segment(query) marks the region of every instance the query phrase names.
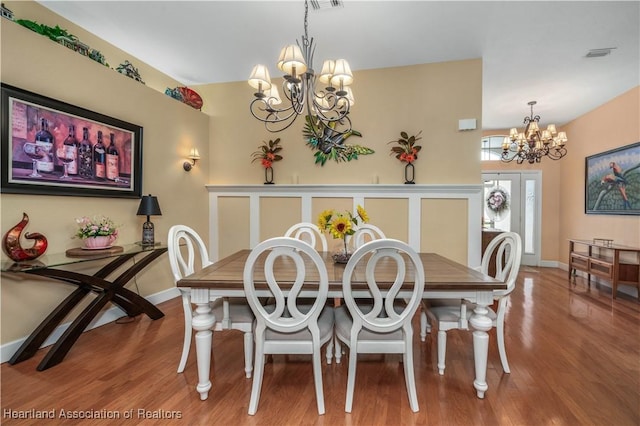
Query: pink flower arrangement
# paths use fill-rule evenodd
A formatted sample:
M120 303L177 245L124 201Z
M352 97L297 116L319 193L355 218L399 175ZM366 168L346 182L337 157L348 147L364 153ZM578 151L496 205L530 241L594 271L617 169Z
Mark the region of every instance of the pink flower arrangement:
M74 237L84 239L92 237L105 236L112 236L117 237L118 233L117 227L112 220L107 217L97 215L90 218L85 216L75 219L78 228Z

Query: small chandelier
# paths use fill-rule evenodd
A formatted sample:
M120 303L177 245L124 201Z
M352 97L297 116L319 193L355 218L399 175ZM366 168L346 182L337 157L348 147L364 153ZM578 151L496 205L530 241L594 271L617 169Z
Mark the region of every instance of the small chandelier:
M313 39L308 37L308 1L305 0L304 31L301 44L297 39L296 44L289 45L282 49L276 66L284 73L282 91L286 100L285 105L281 107L282 101L277 86L271 84L268 69L263 65L255 65L248 81L249 85L257 90L254 94L255 98L250 105L250 111L255 118L265 123L265 128L271 132L278 132L289 128L299 115L306 113L313 122L311 127L318 138L322 136L323 129L328 128L332 129L334 135L346 133L351 130L351 122L348 116L350 107L354 102L353 95L349 86L354 80L349 64L345 59L325 60L319 75L315 74L313 67L313 57L315 50Z
M553 160L558 160L565 156L567 152L565 145L568 139L565 132L557 132L555 124L549 124L546 130L540 130L538 123L540 119L539 115L533 116L533 107L537 102L531 101L527 103L531 108L531 116L523 118L526 126L523 132L518 132L517 128L511 128L509 136L504 138L502 145L502 153L501 160L504 162L512 162L515 158L518 164L522 164L525 160L531 164L540 162L545 155Z

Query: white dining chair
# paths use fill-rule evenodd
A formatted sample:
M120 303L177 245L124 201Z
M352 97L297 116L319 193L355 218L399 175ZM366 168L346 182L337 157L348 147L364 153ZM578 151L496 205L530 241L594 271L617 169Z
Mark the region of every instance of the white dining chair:
M306 222L301 222L292 226L285 232L284 236L301 240L307 243L319 251L328 251L328 242L323 232L315 224Z
M208 258L208 251L201 237L190 227L183 225L175 225L170 228L168 235L168 253L175 284L184 277L193 273L213 263ZM254 316L245 300L240 298L219 298L211 303L212 311L216 318L215 331L234 329L244 332L245 376L250 379L252 372L253 334L252 328ZM179 287L182 298L184 314L184 336L182 353L177 372L182 373L185 368L189 353L192 339L192 326L193 310L191 302L191 288Z
M374 225L367 223L363 223L358 225L356 229L354 234L348 237L348 244L354 251L358 248L363 245L367 242L372 241L378 239L385 239L386 237L383 231L378 227Z
M356 373L357 357L358 353L403 353L404 376L410 407L413 412L419 411L414 373L412 341L413 335L412 319L421 302L425 284L425 275L423 265L418 254L406 243L391 239L379 239L365 244L354 252L346 266L343 275L343 293L345 304L335 309L335 331L337 339L349 346L349 362L345 412L352 412ZM380 289L380 283L377 279L377 267L379 263L394 265L396 274L389 289ZM354 296L352 285L356 267L361 261L365 265L358 270L366 272L365 277L369 292ZM401 290L406 294L398 295Z
M321 362L321 346L329 341L328 356L332 353L334 315L333 308L325 305L328 292L328 274L323 260L317 251L307 243L290 237L277 237L263 241L252 250L246 262L243 274L244 288L248 302L255 316L255 368L248 412L250 416L256 413L260 397L266 354L311 354L313 367L318 414L325 414ZM264 297L258 297L256 291L256 277L264 277L270 293L268 298L274 304L267 304ZM314 303L301 305L299 296L303 292L311 292L314 296L312 300L310 294L305 295L305 304L311 299Z
M496 279L507 282L507 289L493 291L493 299L498 302L497 311L488 306L488 316L492 319L492 324L496 329L498 349L504 373L511 373L507 358L504 340L504 321L509 295L515 288L517 276L520 268L522 252L522 244L520 236L513 232L504 232L495 237L489 244L483 255L480 270L485 274L489 275L489 266L491 259L495 255ZM424 341L427 333L431 328L427 321L427 317L438 325L438 336L437 340L438 354L438 370L440 375L444 374L445 366L447 331L454 329L469 330L468 318L473 312L477 305L468 301L462 300L428 299L424 304L424 308L421 314L421 340Z

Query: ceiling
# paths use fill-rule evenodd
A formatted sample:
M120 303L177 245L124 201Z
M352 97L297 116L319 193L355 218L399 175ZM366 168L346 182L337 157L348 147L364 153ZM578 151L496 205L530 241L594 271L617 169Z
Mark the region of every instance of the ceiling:
M316 42L315 67L318 71L325 58L347 58L353 71L475 58L483 58L483 129L501 129L520 126L525 115L529 115L528 101L536 100L535 113L541 115L541 125L566 123L640 84L640 1L587 1L550 2L536 1L369 1L345 0L342 8L328 8L329 0L318 0L326 9L315 10L309 5L308 33ZM246 80L253 66L258 63L267 64L273 77L278 75L275 65L280 49L303 35L304 1L59 1L39 0L42 5L186 85ZM586 58L589 50L614 47L609 56ZM357 74L353 90L357 101ZM252 98L248 89L247 104Z

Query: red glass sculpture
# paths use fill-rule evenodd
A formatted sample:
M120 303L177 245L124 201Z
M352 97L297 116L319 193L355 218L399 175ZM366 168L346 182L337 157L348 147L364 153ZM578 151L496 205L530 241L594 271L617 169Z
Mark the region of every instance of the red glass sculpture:
M23 213L23 219L6 233L3 238L3 248L8 257L17 262L20 261L32 260L42 255L46 251L48 244L46 237L39 233L26 233L24 238L35 240L35 244L31 248L25 249L21 248L20 238L23 230L27 225L29 221L29 216L25 213Z

